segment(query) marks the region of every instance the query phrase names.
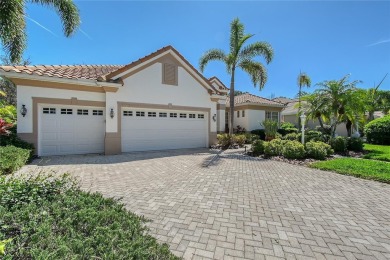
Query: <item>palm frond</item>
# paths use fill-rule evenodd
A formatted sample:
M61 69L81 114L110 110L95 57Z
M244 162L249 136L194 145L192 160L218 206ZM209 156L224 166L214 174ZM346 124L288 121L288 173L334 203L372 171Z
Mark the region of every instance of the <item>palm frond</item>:
M244 26L237 17L231 22L230 41L230 53L235 53L237 56L239 49L238 47L240 42L244 36Z
M63 24L63 30L66 37L68 37L75 33L81 22L80 23L80 18L78 9L74 2L69 0L29 0L30 2L39 4L53 8L60 15L62 24Z
M274 54L273 49L269 43L265 42L257 42L250 44L243 48L242 49L239 54L241 60L249 60L258 56L262 56L266 60L267 64L271 62L273 58Z
M226 63L227 61L227 57L224 51L220 49L211 49L202 55L199 61L199 68L202 73L207 64L211 61L222 61Z
M14 0L9 0L5 1L1 1L0 16L0 38L5 52L9 58L13 62L18 62L21 60L23 52L26 47L25 21L24 18L24 1Z
M298 86L302 87L303 86L310 87L311 85L311 80L310 78L306 73L302 72L298 75L297 83L298 81Z
M260 91L264 86L267 80L267 72L264 66L259 62L258 62L251 60L243 60L245 61L241 61L238 65L239 67L250 75L252 82L256 88L257 83L259 86Z

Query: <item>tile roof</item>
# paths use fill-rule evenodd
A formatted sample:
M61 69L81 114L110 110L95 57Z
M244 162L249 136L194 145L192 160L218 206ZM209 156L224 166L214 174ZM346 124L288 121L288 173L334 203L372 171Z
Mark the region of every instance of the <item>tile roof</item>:
M226 87L220 79L215 76L214 76L210 78L209 79L208 81L210 82L214 80L217 80L222 86L225 90L229 90L230 89Z
M260 105L270 105L275 106L284 107L284 105L278 102L272 101L272 100L257 96L252 94L247 93L241 95L235 96L234 102L235 104L236 105L248 103L256 103ZM226 104L228 107L230 103L230 99L228 96L226 100Z
M117 70L123 67L123 65L36 65L34 66L0 66L0 70L7 72L24 73L31 75L43 76L63 78L70 79L85 79L96 80L100 77Z
M277 97L279 98L273 98L272 100L280 103L285 104L292 102L296 102L297 100L298 99L294 99L282 97Z

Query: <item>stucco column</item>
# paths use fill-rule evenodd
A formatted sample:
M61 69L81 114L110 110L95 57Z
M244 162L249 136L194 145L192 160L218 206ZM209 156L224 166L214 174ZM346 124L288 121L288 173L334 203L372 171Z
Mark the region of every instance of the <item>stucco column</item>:
M106 113L105 147L105 154L108 155L118 154L121 153L121 134L118 128L118 121L121 115L115 97L115 93L110 92L106 92Z

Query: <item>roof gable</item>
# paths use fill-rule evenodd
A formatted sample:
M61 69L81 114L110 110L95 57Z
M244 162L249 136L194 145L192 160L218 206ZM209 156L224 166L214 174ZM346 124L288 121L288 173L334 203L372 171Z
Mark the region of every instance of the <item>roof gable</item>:
M215 76L214 76L210 78L209 81L211 84L215 83L218 87L217 89L221 91L224 91L225 92L229 90L230 89L226 87L220 79Z
M167 46L148 55L122 67L117 70L110 73L105 76L107 80L117 81L122 80L127 77L157 62L164 62L168 61L182 67L204 87L211 93L218 92L203 75L195 68L175 49L171 46Z

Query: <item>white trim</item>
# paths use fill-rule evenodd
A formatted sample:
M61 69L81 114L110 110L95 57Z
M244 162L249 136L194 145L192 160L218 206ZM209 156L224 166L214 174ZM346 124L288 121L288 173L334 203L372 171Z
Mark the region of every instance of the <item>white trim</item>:
M118 87L122 87L122 83L100 82L95 80L83 79L69 79L54 77L43 76L24 74L25 73L9 72L5 72L1 70L0 71L0 76L4 76L9 78L28 79L33 80L50 82L59 83L66 83L70 84L81 85L97 87L107 86Z

